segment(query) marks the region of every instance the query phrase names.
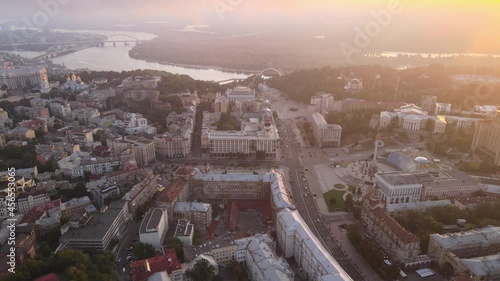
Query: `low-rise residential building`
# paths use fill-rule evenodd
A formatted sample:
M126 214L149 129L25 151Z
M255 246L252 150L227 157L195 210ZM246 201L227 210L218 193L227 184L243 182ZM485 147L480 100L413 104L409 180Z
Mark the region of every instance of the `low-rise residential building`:
M158 184L157 177L151 172L153 171L147 170L140 178L142 179L137 184L132 187L130 191L126 193L124 198L128 204L128 209L132 215L136 215L137 209L147 202L151 200L158 191Z
M179 219L177 223L176 229L174 235L174 237L178 238L182 243L185 246L192 246L194 234L194 229L195 229L194 225L189 222L188 220L184 219Z
M74 215L67 224L61 228L62 235L59 241L69 247L81 250L93 250L99 252L104 252L108 250L112 239L122 237L126 224L130 218L127 201L121 200L111 202L109 206L102 208L100 212L79 214Z
M150 280L149 278L155 274L163 272L166 272L168 280L177 281L182 281L187 279L183 279L183 271L182 267L177 258L175 251L171 249L165 250L163 255L158 256L138 261L134 261L130 263L130 269L132 276L132 281L141 281Z
M122 158L118 157L105 157L101 158L91 157L89 153L83 152L76 152L71 155L58 161L58 165L62 173L72 177L83 177L86 171L94 175L109 173L121 168L123 164Z
M141 243L147 243L152 245L156 250L160 250L163 245L163 241L168 230L168 223L167 216L166 212L162 209L158 208L150 208L142 220L139 230L139 239Z
M83 197L77 198L73 198L68 201L61 204L60 207L61 217L71 217L76 214L84 212L86 208L92 204L90 199L87 195Z
M131 135L141 133L152 134L156 134L156 128L148 125L148 120L141 115L143 114L134 113L130 113L126 112L124 116L123 120L116 120L114 124L112 125L113 129L119 133Z
M320 113L316 112L312 114L312 124L314 136L319 147L326 147L324 148L333 147L339 147L340 145L342 128L338 125L334 124L328 124Z
M78 108L80 109L76 109L71 112L72 119L77 120L82 124L86 125L91 123L91 121L95 118L96 118L100 117L100 113L98 109L94 108Z
M48 132L47 121L42 119L37 118L36 119L26 120L23 121L19 123L18 122L18 126L22 127L36 131L38 131L46 133Z
M282 257L278 257L275 251L275 242L266 234L259 234L254 236L237 240L234 241L237 245L237 254L236 261L245 263L245 267L251 280L256 281L265 281L269 280L282 281L290 281L294 280L295 275L287 261Z
M173 209L177 201L186 201L189 196L189 183L185 178L178 177L173 180L171 184L160 193L155 200L158 207L166 209L169 222L175 222Z
M65 119L67 118L71 118L71 108L69 103L65 101L61 100L50 100L49 105L50 112L52 116L59 118Z
M133 136L128 135L128 136L121 137L113 139L108 139L107 142L108 146L111 148L113 155L118 156L124 151L128 149L131 149L138 166L145 166L150 164L156 161L155 146L154 141L143 137Z
M92 143L94 142L93 135L93 131L89 129L71 129L66 132L67 134L67 140L72 143L76 142L77 143Z
M28 192L23 192L17 195L17 205L19 213L23 214L27 214L31 209L37 206L50 202L50 198L48 194L44 191L40 191Z
M22 127L17 127L15 128L10 130L6 132L6 135L9 137L14 139L27 140L35 139L36 137L35 131L32 129L30 129Z
M234 260L237 247L232 237L230 236L223 236L216 239L208 241L200 245L188 246L184 246L184 257L185 261L192 261L200 255L208 255L213 256L217 264L226 265Z
M197 202L179 202L179 201L175 203L173 210L174 221L181 219L185 219L191 221L197 228L202 229L207 229L210 224L212 220L212 206L209 204Z

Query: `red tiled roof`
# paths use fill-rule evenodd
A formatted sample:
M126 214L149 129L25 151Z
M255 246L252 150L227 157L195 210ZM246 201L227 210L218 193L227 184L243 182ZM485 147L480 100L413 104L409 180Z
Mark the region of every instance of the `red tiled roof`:
M418 237L405 229L393 218L383 210L380 208L376 208L372 210L372 211L377 218L385 225L388 226L391 231L404 242L407 243L414 243L419 241Z
M53 273L49 273L51 274L46 275L34 280L35 281L59 281L58 277Z
M20 193L17 197L17 199L22 199L27 198L31 195L32 196L36 196L44 194L47 194L46 191L42 190L37 190L39 191L28 192L24 192Z
M161 202L172 202L180 193L185 187L188 183L186 179L180 178L176 178L169 186L160 193L156 199L156 201Z
M141 281L145 280L149 277L155 273L163 271L167 271L168 274L170 274L174 271L182 268L179 262L175 252L172 248L165 250L165 255L158 256L143 260L131 262L130 267L133 281Z
M20 223L20 224L25 223L30 223L34 222L40 218L43 214L45 212L49 210L60 206L62 200L59 199L46 203L38 206L30 210L23 218Z
M179 167L175 172L175 175L181 176L185 176L191 174L193 172L194 168L191 166L181 166L183 167Z

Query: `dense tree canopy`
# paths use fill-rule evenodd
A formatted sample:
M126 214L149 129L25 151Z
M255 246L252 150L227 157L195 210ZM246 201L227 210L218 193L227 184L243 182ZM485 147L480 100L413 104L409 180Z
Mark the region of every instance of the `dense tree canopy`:
M153 257L156 255L156 251L154 247L151 244L138 242L139 243L135 243L132 247L132 250L133 256L135 260L141 260Z
M474 228L483 227L489 225L495 225L500 226L500 213L496 211L500 209L500 200L495 202L483 203L474 208L466 209L461 209L455 206L441 206L430 208L424 211L410 210L395 215L395 219L407 230L417 235L421 241L421 252L426 253L429 239L429 234L436 233L442 233L444 225L455 225L458 218L467 220L469 228Z
M27 259L24 264L16 268L16 273L4 275L0 281L31 281L49 273L53 272L57 274L62 274L66 280L89 281L116 281L114 261L114 255L111 253L98 254L92 255L70 248L59 252L51 258L41 258Z
M455 66L433 65L399 70L379 65L347 67L327 67L297 71L272 79L267 83L272 87L277 88L288 95L291 99L308 103L313 94L324 91L334 94L336 100L342 100L348 98L359 98L372 101L400 101L419 104L423 95L436 95L439 102L452 103L455 109L473 110L475 105L484 104L500 104L499 86L485 86L481 84L474 83L458 86L452 84L451 74L469 73L470 69L460 69ZM364 90L353 93L346 92L344 88L346 81L352 78L362 79Z
M208 261L204 259L201 259L195 263L194 267L187 270L186 272L186 276L194 281L212 281L215 276L214 272L215 270L214 266L211 265Z

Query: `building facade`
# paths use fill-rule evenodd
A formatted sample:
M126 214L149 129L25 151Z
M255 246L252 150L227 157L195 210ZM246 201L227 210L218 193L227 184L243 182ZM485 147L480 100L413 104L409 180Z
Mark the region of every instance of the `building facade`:
M6 85L8 89L27 88L31 88L40 87L43 77L46 77L47 73L46 68L36 67L30 67L28 68L16 68L0 69L0 86Z
M74 216L68 223L61 228L62 235L59 241L68 247L80 250L93 250L99 252L104 252L108 250L113 238L120 238L123 234L127 223L130 218L128 210L128 204L123 200L114 201L100 212L90 213L86 213L80 216Z
M235 102L237 101L244 102L251 101L255 100L256 96L255 94L255 90L248 88L250 87L242 86L238 86L233 89L228 89L226 92L227 99L231 102Z
M155 249L159 251L163 245L163 241L168 230L168 223L167 216L166 212L162 209L158 208L150 208L142 220L139 230L139 239L141 243L147 243L152 245Z
M334 124L328 124L320 113L316 112L312 114L312 124L314 136L316 140L318 147L322 148L323 147L327 148L328 147L339 147L340 145L342 128L338 125Z
M197 202L176 202L173 211L174 221L181 219L185 219L191 221L197 228L202 229L207 229L212 221L212 206L209 204Z
M478 123L474 135L471 149L477 154L485 160L495 166L500 166L500 110L497 110L493 119L489 120L485 120Z
M434 259L438 265L453 271L454 275L466 274L473 278L470 280L498 280L500 273L498 265L500 264L500 257L498 254L500 251L500 227L492 226L483 227L483 228L465 232L446 234L431 234L428 249L428 255Z
M44 191L37 191L30 193L26 192L20 193L17 197L17 206L19 213L23 214L27 214L31 209L37 206L50 202L50 198L48 194Z
M419 258L420 250L420 241L418 237L405 229L394 219L387 213L383 209L383 204L381 205L379 200L365 197L363 201L361 219L367 235L378 244L391 259L402 264L407 268L414 265L418 268L430 264L430 259L426 258L425 260Z
M284 209L278 212L276 224L277 242L285 259L293 257L296 263L308 280L316 281L329 280L352 280L349 275L345 272L339 264L330 254L313 233L301 217L297 210Z
M240 156L249 157L276 158L280 143L280 139L276 125L274 122L272 111L266 108L261 112L260 119L255 118L251 118L247 121L242 122L241 131L208 131L208 140L210 143L210 152L213 157L236 157Z
M108 144L112 149L114 155L118 156L124 151L130 148L133 152L134 157L136 161L138 166L146 166L156 161L156 154L155 145L154 141L146 138L136 136L128 135L123 137L112 140L107 140Z

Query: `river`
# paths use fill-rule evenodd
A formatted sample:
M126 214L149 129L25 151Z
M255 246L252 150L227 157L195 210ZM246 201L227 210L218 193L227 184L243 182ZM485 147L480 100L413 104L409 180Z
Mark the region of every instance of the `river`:
M164 71L177 74L185 74L197 80L214 81L221 81L235 78L244 79L252 74L246 73L240 73L209 68L200 68L172 65L146 61L129 57L129 51L134 47L134 42L125 47L124 43L117 43L115 47L111 43L107 43L104 47L93 47L55 58L51 59L55 64L63 64L70 69L77 69L86 68L96 71L115 71L119 72L140 69L150 69ZM104 31L82 30L67 30L57 29L54 31L67 32L87 32L107 35L108 36L113 35L109 40L131 40L129 36L135 37L140 40L150 40L156 37L152 34L136 32L120 32ZM43 52L13 51L13 53L29 58L35 57L45 53ZM116 34L125 34L123 35L114 35Z

